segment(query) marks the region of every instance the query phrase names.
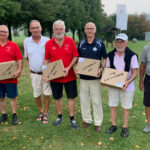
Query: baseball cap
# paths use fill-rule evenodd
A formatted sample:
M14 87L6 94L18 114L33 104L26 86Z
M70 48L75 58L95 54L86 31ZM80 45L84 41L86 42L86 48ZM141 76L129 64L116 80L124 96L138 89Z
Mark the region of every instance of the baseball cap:
M120 34L118 34L115 39L115 40L120 39L126 41L128 40L128 36L126 34L122 33Z

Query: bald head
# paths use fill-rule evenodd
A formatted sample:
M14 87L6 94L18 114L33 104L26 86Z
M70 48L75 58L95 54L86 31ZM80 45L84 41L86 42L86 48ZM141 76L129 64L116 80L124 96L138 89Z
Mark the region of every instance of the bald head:
M90 26L91 28L91 26L96 29L96 25L92 22L88 22L85 26L85 29L89 27Z
M30 23L29 31L31 32L33 38L40 38L41 37L41 33L42 29L40 22L37 20L32 20Z
M35 23L39 25L41 28L41 25L39 21L37 20L31 20L30 23L30 28L34 22Z
M6 42L8 38L9 34L8 27L5 25L0 25L0 41Z
M91 41L95 38L96 28L95 24L92 22L88 22L85 26L85 33L88 40L91 39Z
M8 32L8 27L5 25L0 25L0 30L3 30Z

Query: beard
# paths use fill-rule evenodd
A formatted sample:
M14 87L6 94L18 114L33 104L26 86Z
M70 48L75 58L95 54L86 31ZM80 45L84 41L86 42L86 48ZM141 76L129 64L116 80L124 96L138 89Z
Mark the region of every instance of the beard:
M59 34L54 34L54 37L59 40L63 39L65 34L66 33L57 33Z
M125 48L116 48L117 50L117 52L124 52L125 50Z

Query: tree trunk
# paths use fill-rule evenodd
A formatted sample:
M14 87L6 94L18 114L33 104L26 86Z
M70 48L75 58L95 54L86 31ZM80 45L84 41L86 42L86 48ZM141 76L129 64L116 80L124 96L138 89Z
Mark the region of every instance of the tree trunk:
M75 39L75 31L72 31L72 37L74 41Z
M49 22L48 24L49 30L49 34L51 40L53 33L53 31L52 24L53 26L52 22Z
M12 37L11 30L11 26L9 22L8 21L8 25L9 35L8 40L12 41Z

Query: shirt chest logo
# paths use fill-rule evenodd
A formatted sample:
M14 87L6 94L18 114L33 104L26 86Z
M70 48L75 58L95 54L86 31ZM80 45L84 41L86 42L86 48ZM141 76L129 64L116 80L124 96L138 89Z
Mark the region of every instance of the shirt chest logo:
M6 47L6 51L9 52L11 49L11 47Z
M98 50L95 46L93 49L94 53L95 52Z
M52 50L56 50L56 47L54 46L53 45Z
M67 44L64 45L65 48L63 49L68 50L69 49L69 45Z

